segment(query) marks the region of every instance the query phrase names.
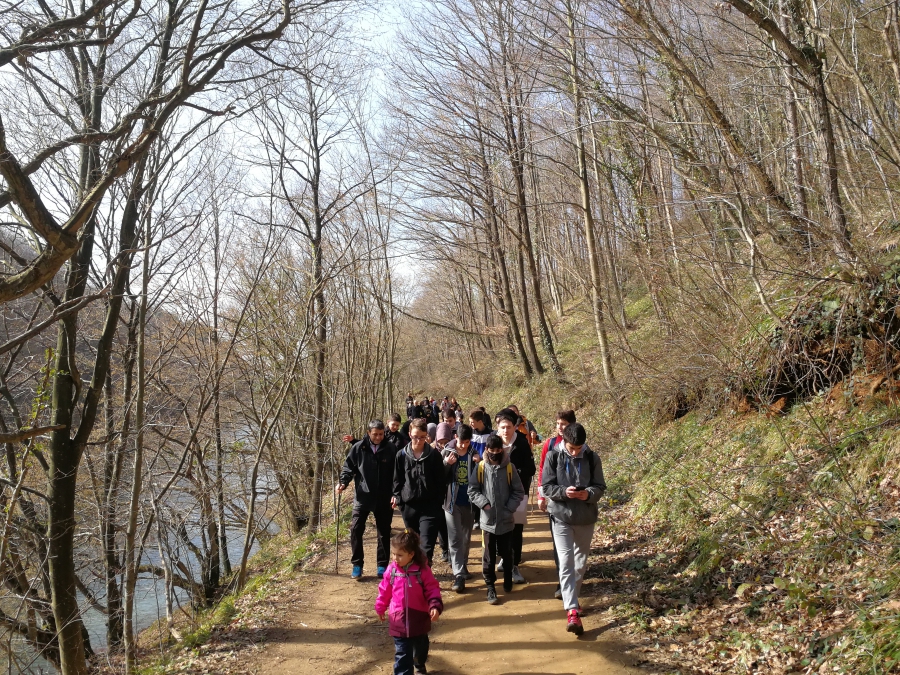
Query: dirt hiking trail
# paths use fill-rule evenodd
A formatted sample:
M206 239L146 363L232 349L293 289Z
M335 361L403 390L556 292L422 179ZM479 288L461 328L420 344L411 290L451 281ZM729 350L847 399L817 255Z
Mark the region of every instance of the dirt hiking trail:
M560 601L552 597L557 581L553 560L551 539L545 515L537 513L530 516L525 532L522 572L529 583L515 586L511 593L502 592L502 583L497 585L500 605L487 605L481 570L480 532L475 531L468 569L474 576L463 595L452 592L450 568L436 557L434 571L441 585L446 611L432 629L428 672L440 675L626 675L655 671L633 666L640 660L628 652L631 646L617 635L613 618L603 612L603 599L592 580L586 580L581 600L585 613L585 633L579 638L565 631L565 615ZM264 649L257 656L258 673L282 675L345 675L392 674L393 644L385 624L380 623L372 608L376 594L374 524L371 520L367 528L365 573L362 581L350 580L349 545L344 530L341 534L339 574L334 574L334 555L324 555L307 574L298 600L284 618L282 625L268 630ZM403 527L400 517L395 514L394 529Z

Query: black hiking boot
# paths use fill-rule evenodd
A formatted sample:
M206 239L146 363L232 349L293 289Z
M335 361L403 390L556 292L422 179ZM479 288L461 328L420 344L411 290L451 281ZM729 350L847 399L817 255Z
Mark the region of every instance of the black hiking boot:
M488 604L494 605L498 604L498 599L496 591L494 585L487 586L487 600Z
M455 580L451 588L454 592L459 593L464 593L465 589L465 575L456 576Z
M418 675L427 675L427 668L425 664L414 664L415 673Z

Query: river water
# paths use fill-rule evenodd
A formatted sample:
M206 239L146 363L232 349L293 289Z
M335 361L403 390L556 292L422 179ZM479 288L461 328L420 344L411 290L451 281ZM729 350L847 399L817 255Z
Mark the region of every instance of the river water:
M135 592L135 628L139 633L165 617L165 584L163 579L143 574L138 579ZM13 640L14 660L4 669L12 675L55 675L59 672L47 661L34 653L22 640ZM82 619L90 638L92 648L99 654L107 649L106 615L94 608L82 597ZM273 511L270 498L276 491L275 481L261 475L258 486L257 521L270 534L277 534L277 525L271 520ZM239 565L243 548L244 531L240 527L226 528L229 557L234 570ZM154 537L148 539L142 558L142 564L159 565L159 554ZM174 591L173 612L177 618L179 612L179 606L190 612L190 599L186 591L176 587ZM199 562L192 553L184 553L181 559L191 570L195 579L199 579ZM105 589L102 580L98 579L87 585L99 602L104 603ZM193 543L200 545L200 533L189 526L188 531ZM251 555L259 549L259 542L256 538L251 548ZM182 504L186 508L192 508L196 502ZM177 542L171 541L173 549Z

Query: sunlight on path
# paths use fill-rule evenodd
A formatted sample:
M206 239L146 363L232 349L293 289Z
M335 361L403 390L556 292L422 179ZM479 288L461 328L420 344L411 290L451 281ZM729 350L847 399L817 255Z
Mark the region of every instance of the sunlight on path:
M428 663L429 674L446 675L628 675L649 671L629 666L635 660L624 653L626 646L608 635L610 619L591 611L590 598L586 598L585 634L579 639L565 631L565 615L560 601L553 598L556 580L549 532L544 515L534 514L526 527L522 572L530 584L517 586L507 595L498 584L500 604L493 606L486 604L484 583L480 575L480 545L474 541L469 567L475 577L468 584L466 594L458 595L449 590L451 580L443 563L435 563L445 602L445 612L431 633L432 648ZM259 672L290 675L359 674L391 674L394 648L385 626L379 623L372 610L376 589L374 573L374 539L367 539L367 577L360 583L349 579L349 547L342 541L341 574L312 573L309 588L286 627L271 632L273 643L259 663ZM402 526L398 515L393 524Z

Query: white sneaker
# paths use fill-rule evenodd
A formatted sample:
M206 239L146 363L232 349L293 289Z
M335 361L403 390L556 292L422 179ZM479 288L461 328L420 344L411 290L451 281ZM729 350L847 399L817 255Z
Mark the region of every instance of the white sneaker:
M503 559L501 558L498 562L496 567L496 571L498 572L502 572L503 570Z
M512 577L513 583L518 584L522 584L526 583L526 581L519 571L517 566L513 566L512 571Z

